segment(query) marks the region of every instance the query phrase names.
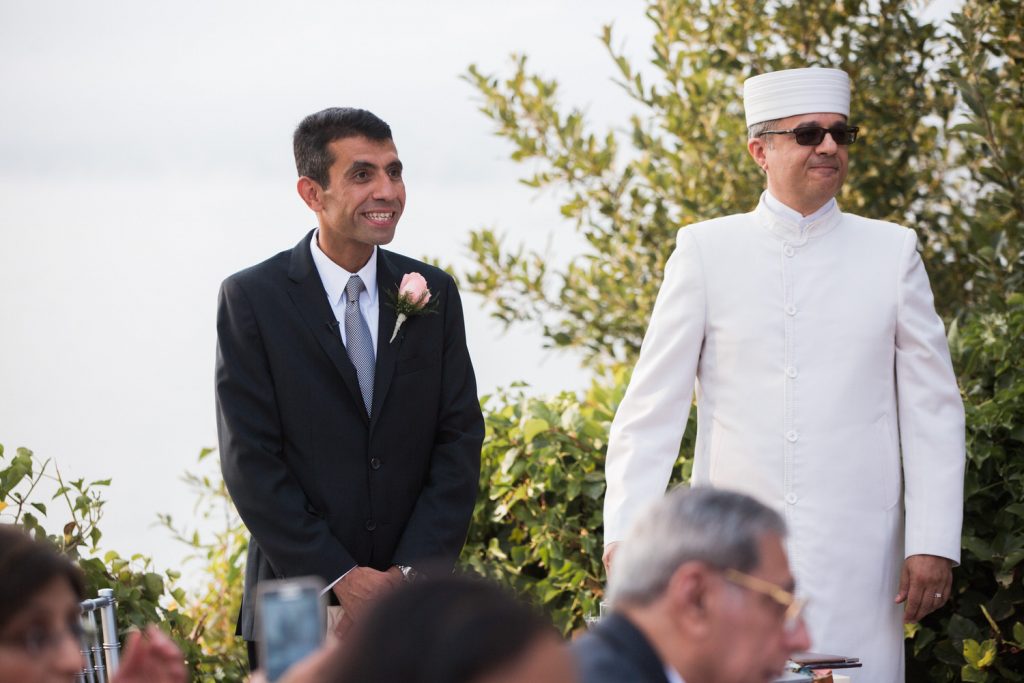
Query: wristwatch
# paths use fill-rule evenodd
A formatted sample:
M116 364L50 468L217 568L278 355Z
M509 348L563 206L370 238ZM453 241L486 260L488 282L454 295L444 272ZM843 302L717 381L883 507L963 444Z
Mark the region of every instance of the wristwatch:
M402 574L405 582L410 583L414 582L421 576L413 567L404 565L396 565Z

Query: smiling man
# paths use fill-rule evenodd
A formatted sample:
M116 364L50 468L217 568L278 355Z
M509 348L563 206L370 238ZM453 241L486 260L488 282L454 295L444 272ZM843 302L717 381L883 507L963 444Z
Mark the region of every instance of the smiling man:
M442 270L380 248L391 242L406 202L403 169L388 125L369 111L332 107L306 117L293 134L299 196L316 216L317 225L293 248L224 280L219 299L216 395L222 473L233 500L251 534L238 632L249 642L250 661L255 663L255 594L259 581L315 574L326 581L334 606L328 619L338 635L364 614L368 605L402 581L417 576L417 567L453 567L464 542L477 491L484 427L466 342L460 298L453 279ZM396 307L400 285L411 272L422 275L430 294L400 324Z
M810 599L807 619L815 650L860 657L865 667L853 673L855 682L888 683L903 680L903 622L914 622L948 601L952 566L959 560L964 464L964 414L945 339L912 229L841 212L835 198L846 177L849 150L860 129L849 124L850 84L844 71L811 67L754 76L743 84L749 153L767 176L767 188L753 212L703 222L680 230L633 377L612 425L606 465L605 562L614 577L617 541L642 508L665 491L696 388L698 424L692 483L730 488L753 495L782 512L789 526L787 553L801 589Z

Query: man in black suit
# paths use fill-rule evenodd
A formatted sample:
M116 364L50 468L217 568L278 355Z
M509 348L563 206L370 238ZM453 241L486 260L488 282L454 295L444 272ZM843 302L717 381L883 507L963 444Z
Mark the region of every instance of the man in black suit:
M616 568L608 589L613 613L574 643L582 683L706 683L747 683L772 681L780 674L789 656L810 646L783 545L785 525L779 514L744 494L708 488L677 488L651 508L635 527L616 553Z
M238 631L251 645L255 638L255 588L264 579L310 575L322 576L346 615L337 630L360 618L370 603L427 564L432 568L453 566L464 543L478 488L483 422L466 342L460 298L453 278L438 268L379 248L391 242L406 201L401 165L389 126L370 112L334 107L306 117L293 134L299 195L317 217L318 225L294 247L224 280L219 299L216 392L221 462L225 483L251 535ZM399 286L408 273L422 274L431 298L400 322L395 307Z

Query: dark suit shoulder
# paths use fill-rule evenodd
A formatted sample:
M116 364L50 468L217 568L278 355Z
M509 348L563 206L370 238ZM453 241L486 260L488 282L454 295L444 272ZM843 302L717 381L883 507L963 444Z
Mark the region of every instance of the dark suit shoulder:
M248 289L253 286L287 276L292 250L290 249L281 252L255 265L247 267L227 277L223 282L223 286L229 286L233 284L240 285L244 288Z
M612 615L572 643L572 650L578 665L581 683L615 683L619 681L630 681L636 683L668 683L662 663L642 633L625 618L619 615Z

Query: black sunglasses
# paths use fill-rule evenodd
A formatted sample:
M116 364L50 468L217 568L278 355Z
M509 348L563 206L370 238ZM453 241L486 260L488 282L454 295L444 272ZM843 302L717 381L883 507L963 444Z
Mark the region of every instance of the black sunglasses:
M851 145L857 138L859 127L855 126L835 126L828 128L817 126L805 126L789 130L765 131L761 135L788 134L793 134L797 144L803 146L819 146L823 141L826 133L830 134L837 145Z

